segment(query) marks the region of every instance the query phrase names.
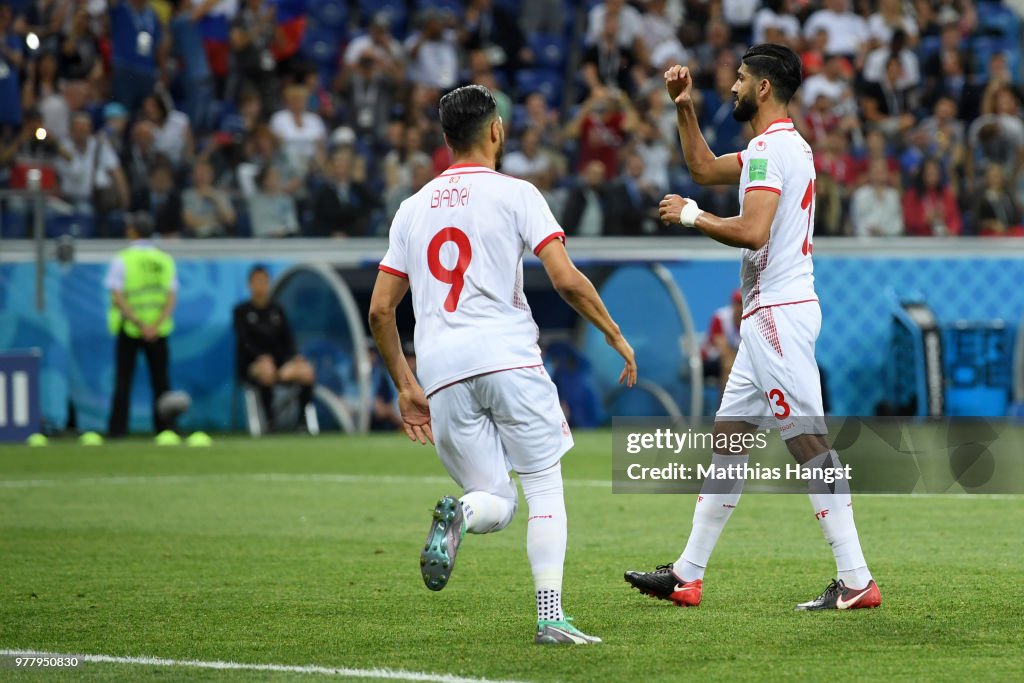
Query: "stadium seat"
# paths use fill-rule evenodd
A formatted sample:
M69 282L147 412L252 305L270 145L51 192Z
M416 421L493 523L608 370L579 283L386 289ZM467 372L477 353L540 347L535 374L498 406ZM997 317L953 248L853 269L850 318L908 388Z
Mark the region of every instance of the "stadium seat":
M560 106L563 92L564 79L560 73L542 69L524 69L516 72L515 77L518 99L521 100L531 93L536 92L543 93L550 106Z
M340 34L345 31L348 18L348 8L346 3L341 0L319 0L312 3L309 17L310 21L315 20L321 28L332 30Z
M999 2L983 2L976 5L978 20L978 31L983 34L997 35L1012 40L1019 40L1021 28L1020 20L1012 9Z
M408 15L405 3L401 0L357 0L363 26L367 25L372 17L378 13L384 13L388 15L391 21L391 34L399 39L403 38L406 32Z
M463 3L459 0L416 0L415 4L417 12L428 9L436 9L449 11L458 17L462 16L464 10Z
M319 67L335 67L339 58L340 48L340 42L336 33L327 29L319 29L315 30L307 30L303 39L302 53Z
M535 55L537 67L558 70L564 69L567 59L568 53L568 42L565 36L554 34L533 34L528 37L529 45Z

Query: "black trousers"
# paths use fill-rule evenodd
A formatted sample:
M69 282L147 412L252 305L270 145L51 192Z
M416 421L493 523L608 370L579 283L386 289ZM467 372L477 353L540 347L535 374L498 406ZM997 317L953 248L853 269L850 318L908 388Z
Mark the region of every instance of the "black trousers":
M161 337L151 342L141 338L134 338L126 335L122 329L117 338L116 345L116 367L115 384L108 427L108 435L112 437L124 436L127 431L131 390L139 350L145 354L153 393L153 424L156 432L173 428L173 424L160 418L157 409L157 398L170 389L168 372L169 360L168 346L166 337Z

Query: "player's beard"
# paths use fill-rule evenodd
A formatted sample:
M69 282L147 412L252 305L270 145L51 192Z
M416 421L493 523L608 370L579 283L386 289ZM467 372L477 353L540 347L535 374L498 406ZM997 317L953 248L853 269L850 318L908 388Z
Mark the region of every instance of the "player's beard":
M732 113L733 118L738 122L749 122L756 114L758 110L758 106L756 100L753 95L747 96L740 94L737 99L737 102Z
M497 150L495 156L495 170L500 170L503 156L504 146L504 134L502 133Z

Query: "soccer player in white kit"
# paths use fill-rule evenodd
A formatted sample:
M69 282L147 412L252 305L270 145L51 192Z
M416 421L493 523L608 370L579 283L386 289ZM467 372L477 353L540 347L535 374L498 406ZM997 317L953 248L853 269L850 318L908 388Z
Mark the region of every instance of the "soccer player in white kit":
M739 184L741 216L722 218L701 210L693 200L668 194L659 205L662 220L693 228L722 243L742 249L741 285L744 296L740 344L715 421L715 434L747 433L758 427L776 426L794 458L803 466L821 471L841 466L826 437L820 382L814 352L822 316L813 285L812 263L815 174L811 149L787 116L787 105L801 82L801 60L794 51L776 44L759 44L746 51L732 89L736 102L732 116L738 121L750 123L755 135L743 152L715 157L701 134L692 101L692 80L687 68L678 65L665 72L666 87L677 108L677 120L684 156L695 181L703 185ZM798 605L801 610L876 608L882 599L865 561L854 521L849 485L844 479L827 486L823 475L809 480L809 493L814 513L834 554L838 575L818 598ZM697 499L690 538L679 559L652 572L627 571L624 579L643 593L689 607L701 602L704 571L717 540L739 500L744 481L737 479L724 488L706 480ZM749 455L713 452L712 462L716 468L746 463Z
M578 630L562 612L561 591L567 530L560 461L574 443L554 385L543 367L537 329L523 291L523 256L528 250L539 257L555 289L582 316L597 327L626 362L619 381L631 387L637 378L634 354L588 279L575 268L564 247L564 234L539 191L530 183L496 172L505 133L491 92L474 84L454 90L440 100L440 122L455 163L402 204L391 226L388 251L382 260L370 305L370 324L377 347L399 392L399 404L408 437L414 441L434 443L443 466L465 493L458 499L449 495L439 499L419 562L426 587L439 591L447 584L464 534L497 532L509 524L517 510L518 492L508 470L517 472L528 505L527 552L534 579L538 614L536 643L593 644L601 640ZM401 350L394 309L411 289L416 322L414 337L419 379L413 374Z

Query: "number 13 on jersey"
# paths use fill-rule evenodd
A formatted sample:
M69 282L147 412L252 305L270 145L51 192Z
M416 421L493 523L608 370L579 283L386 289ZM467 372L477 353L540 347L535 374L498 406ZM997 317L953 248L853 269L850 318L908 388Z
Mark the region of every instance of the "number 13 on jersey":
M456 311L464 285L464 275L469 266L472 256L472 250L469 238L463 231L455 227L445 227L435 234L429 243L427 250L427 259L429 271L433 277L451 287L445 300L444 307L447 312L451 313ZM448 243L454 244L457 251L457 259L453 268L446 268L441 261L441 248Z

